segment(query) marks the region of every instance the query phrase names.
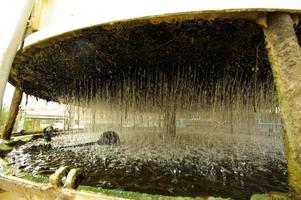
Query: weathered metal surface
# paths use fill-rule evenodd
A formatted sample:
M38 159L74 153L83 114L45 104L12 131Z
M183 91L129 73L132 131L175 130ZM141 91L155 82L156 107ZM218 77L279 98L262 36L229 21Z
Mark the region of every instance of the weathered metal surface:
M284 138L285 148L288 166L289 186L294 199L301 199L301 127L300 123L301 119L301 89L300 85L301 75L301 50L293 27L294 25L291 17L287 14L282 14L277 13L268 15L268 27L263 29L264 31L267 43L267 48L269 55L269 59L271 64L275 83L279 101L284 129ZM298 33L300 37L300 29Z
M81 178L83 178L80 176L84 176L82 174L82 170L79 168L75 168L77 169L71 169L68 174L65 182L64 185L65 188L76 189L78 186Z
M63 177L67 176L67 175L70 170L71 169L67 166L63 166L65 167L61 167L55 171L55 173L50 176L49 179L50 183L55 187L59 187L62 186L62 182L61 182Z
M61 26L65 29L71 30L71 29L90 26L94 24L97 24L119 20L141 17L167 14L172 13L178 13L198 11L208 11L212 12L233 9L244 11L253 9L269 11L278 10L283 10L285 11L301 9L301 3L297 0L290 0L284 1L280 0L276 0L272 3L258 0L249 1L229 0L222 3L218 0L212 0L205 3L192 0L178 0L170 2L168 1L155 0L151 1L145 0L129 0L123 1L117 0L113 0L104 3L98 0L79 0L75 1L71 0L36 0L34 11L32 14L31 24L34 30L39 30L55 26Z
M169 65L188 65L192 62L196 65L207 62L206 67L210 67L210 59L215 61L221 67L226 62L244 64L249 67L253 65L257 45L264 42L262 30L254 21L264 13L257 11L229 10L231 11L210 11L183 13L141 18L99 25L73 31L50 38L37 32L30 36L24 52L16 57L11 74L10 83L22 85L26 93L49 100L64 101L61 96L76 95L76 88L83 87L84 82L89 82L82 91L94 90L87 95L103 89L98 81L105 82L108 77L117 75L128 67L137 68L151 65L158 68L165 68L167 72L173 67ZM263 52L259 55L262 57L260 64L264 70L269 64ZM265 51L262 46L260 51Z

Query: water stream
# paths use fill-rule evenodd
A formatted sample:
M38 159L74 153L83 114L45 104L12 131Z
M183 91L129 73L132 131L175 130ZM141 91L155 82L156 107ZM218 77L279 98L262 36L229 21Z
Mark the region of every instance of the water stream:
M36 174L49 174L62 165L83 168L85 176L83 184L101 187L168 195L198 196L209 195L248 199L250 195L257 192L280 191L284 192L288 191L286 162L283 151L281 123L275 90L270 71L256 66L251 67L241 66L219 68L213 64L211 68L204 68L201 64L185 66L174 65L162 66L151 66L131 67L130 63L128 68L117 73L113 72L94 80L83 75L81 79L74 80L71 95L62 95L61 99L68 103L68 127L84 128L55 137L48 147L43 140L34 141L7 155L10 163L23 170ZM109 130L117 131L120 137L121 145L91 145L74 147L74 145L97 141L101 134Z

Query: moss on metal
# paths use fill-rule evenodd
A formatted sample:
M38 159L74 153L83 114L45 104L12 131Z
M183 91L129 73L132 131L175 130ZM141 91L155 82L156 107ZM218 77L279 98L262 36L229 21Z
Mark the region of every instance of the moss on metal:
M213 67L215 71L222 71L227 66L231 66L233 70L246 70L245 74L251 74L256 61L256 50L259 45L260 65L261 69L270 69L263 44L264 40L261 28L252 21L242 20L223 20L209 21L205 20L191 21L187 20L180 23L160 23L155 25L148 23L141 23L135 26L118 25L109 30L101 26L78 31L76 36L42 47L37 46L26 49L22 55L16 57L13 67L12 79L20 82L25 92L45 99L58 101L60 96L71 95L77 96L92 95L104 89L104 83L109 79L118 81L125 71L132 69L153 71L158 70L169 72L173 71L176 66L189 66L200 67L207 71ZM112 87L112 98L114 98L114 92Z
M154 70L158 68L168 71L178 65L199 65L203 68L210 68L214 65L217 71L222 69L227 64L237 70L241 65L250 70L255 63L256 49L259 44L264 42L261 28L255 24L255 20L261 12L216 12L210 11L201 13L189 13L145 18L105 24L75 31L58 36L27 47L22 53L16 56L11 73L10 81L14 83L18 82L22 85L26 93L49 100L58 101L60 96L65 95L76 94L78 89L87 90L92 90L91 95L97 91L103 89L100 82L104 82L109 76L116 76L129 68L144 68ZM269 66L263 45L260 45L260 66L264 69ZM82 86L88 81L89 85Z
M300 123L301 119L301 89L300 85L301 75L301 53L297 38L293 28L293 22L290 16L286 14L271 14L268 19L268 28L264 28L267 43L267 47L269 54L269 59L271 63L274 79L276 86L279 103L281 111L282 121L284 128L284 142L288 168L288 176L290 189L294 199L301 199L301 131L301 127Z

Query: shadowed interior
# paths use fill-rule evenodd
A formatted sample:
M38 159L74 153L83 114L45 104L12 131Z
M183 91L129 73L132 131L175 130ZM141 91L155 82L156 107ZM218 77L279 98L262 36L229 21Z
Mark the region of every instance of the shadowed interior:
M244 20L218 20L214 21L194 20L170 23L163 22L158 24L143 23L133 27L125 26L116 26L109 30L99 26L78 31L74 36L63 40L26 49L22 54L16 57L11 74L11 82L20 83L26 93L49 100L62 101L59 97L68 95L87 96L92 97L105 88L109 88L111 100L119 95L113 86L123 84L128 79L136 79L146 73L152 81L156 80L157 72L161 72L167 81L172 82L178 73L182 74L189 70L196 71L198 80L192 80L198 84L206 79L216 81L225 73L235 76L236 73L244 74L243 83L251 81L255 64L261 70L259 81L271 76L270 68L265 49L264 37L261 28L252 21ZM146 88L153 95L152 87L148 89L147 83L139 83L141 88ZM300 39L300 25L296 29ZM142 89L141 92L146 92Z

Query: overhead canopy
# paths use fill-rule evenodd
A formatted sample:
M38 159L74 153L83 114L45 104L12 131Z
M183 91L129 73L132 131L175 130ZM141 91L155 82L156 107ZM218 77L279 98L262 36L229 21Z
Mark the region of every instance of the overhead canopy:
M283 10L266 8L268 9L247 9L187 12L138 18L94 25L74 30L52 31L51 26L41 30L29 36L25 49L16 56L10 76L10 82L14 84L20 84L26 93L48 100L63 101L62 96L95 96L100 91L109 89L111 92L110 97L115 99L118 95L114 85L122 85L129 79L137 79L145 73L155 83L157 75L153 71L159 71L165 74L167 80L172 80L179 71L188 67L196 71L198 76L208 76L213 70L212 80L218 79L227 68L227 73L234 74L238 71L247 75L245 81L251 78L252 71L257 62L256 57L260 57L258 64L262 70L262 80L269 75L270 71L264 43L264 38L261 27L255 23L256 18L263 16L267 13L277 11L289 12L300 18L301 10ZM300 23L296 28L296 32L301 41L301 28ZM149 87L144 84L144 88Z

